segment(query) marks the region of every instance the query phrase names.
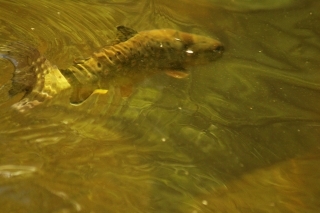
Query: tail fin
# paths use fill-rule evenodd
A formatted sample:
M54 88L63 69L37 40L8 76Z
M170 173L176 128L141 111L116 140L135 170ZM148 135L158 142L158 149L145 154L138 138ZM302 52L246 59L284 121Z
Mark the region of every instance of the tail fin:
M36 83L38 78L40 77L37 73L33 62L40 58L40 53L36 48L29 46L20 42L14 42L6 45L0 46L0 58L4 58L10 61L14 65L15 69L12 80L12 86L10 90L9 89L9 94L11 97L19 93L24 92L28 93L32 90Z

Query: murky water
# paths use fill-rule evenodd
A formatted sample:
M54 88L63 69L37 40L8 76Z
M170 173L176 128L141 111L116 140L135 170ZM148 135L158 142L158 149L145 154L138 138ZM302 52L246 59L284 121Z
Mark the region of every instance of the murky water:
M23 93L10 98L7 93L11 86L13 67L6 59L0 58L1 73L0 104L0 204L2 212L155 212L159 213L174 212L206 213L215 212L319 212L320 174L318 167L320 160L320 64L319 60L320 50L320 2L316 0L295 1L291 0L237 1L226 0L130 1L70 1L0 1L0 46L14 40L35 46L51 63L63 68L70 66L75 58L84 58L115 37L115 25L125 25L138 31L162 28L171 28L217 38L225 44L225 52L223 57L211 64L192 68L190 77L183 79L175 79L160 73L135 84L132 95L122 97L117 86L111 87L107 95L97 94L79 107L72 105L62 96L55 101L50 101L22 113L9 107L21 99Z

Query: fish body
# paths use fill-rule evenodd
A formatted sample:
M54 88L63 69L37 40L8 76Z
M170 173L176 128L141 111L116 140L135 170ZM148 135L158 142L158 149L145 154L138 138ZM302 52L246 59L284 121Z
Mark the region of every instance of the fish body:
M188 67L213 61L223 53L223 45L218 41L211 38L170 29L162 29L138 32L123 26L117 26L118 32L119 43L106 47L95 53L89 58L75 61L74 65L67 69L61 72L66 76L70 76L71 83L76 85L77 90L73 93L77 95L72 98L72 102L80 102L87 98L92 92L95 89L106 87L105 83L114 76L125 75L132 75L132 72L144 72L148 74L159 71L163 71L172 76L177 77L181 77L186 76L186 72Z
M97 52L93 53L91 57L74 61L73 65L66 69L59 69L51 64L35 50L29 51L25 54L12 54L18 51L7 51L7 54L2 54L3 57L12 61L16 68L13 79L13 86L9 93L12 95L25 90L27 93L24 100L28 102L32 99L42 102L47 97L51 97L66 89L72 89L70 100L71 103L80 103L87 99L95 90L104 89L108 89L111 81L120 76L126 76L133 79L139 76L143 78L153 73L160 72L165 72L169 75L177 78L186 76L188 67L210 62L222 55L223 49L223 45L217 40L207 37L183 32L171 29L161 29L138 32L132 29L122 26L117 26L118 35L113 45L106 46Z

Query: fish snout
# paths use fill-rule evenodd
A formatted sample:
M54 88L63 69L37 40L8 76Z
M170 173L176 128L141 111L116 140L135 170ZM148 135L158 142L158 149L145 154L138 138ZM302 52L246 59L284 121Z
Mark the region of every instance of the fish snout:
M212 57L215 58L222 56L223 53L225 48L224 49L224 45L219 41L216 41L212 47L211 46Z
M220 44L216 45L214 51L220 54L221 55L224 51L224 46L221 42Z
M212 44L205 49L207 50L204 50L203 55L202 57L207 60L208 60L208 62L216 60L216 59L221 57L224 51L224 45L218 41L213 44Z

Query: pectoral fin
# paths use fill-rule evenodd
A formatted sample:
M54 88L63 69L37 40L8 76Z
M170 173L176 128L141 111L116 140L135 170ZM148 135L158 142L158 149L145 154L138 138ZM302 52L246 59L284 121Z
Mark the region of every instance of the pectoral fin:
M78 85L73 87L73 91L70 98L70 102L73 104L79 104L86 100L95 90L95 88L90 87L86 87L82 85Z
M185 72L186 71L172 70L168 70L164 72L166 73L166 74L171 77L179 79L185 78L189 76L189 73Z
M108 92L108 90L101 89L97 89L93 91L84 89L85 88L76 88L78 89L74 89L73 93L70 99L71 104L75 105L79 105L81 104L91 97L91 98L95 96L106 95Z
M179 62L171 62L168 67L164 69L166 74L171 77L180 79L185 78L189 76L189 74L182 64Z
M102 89L96 89L93 93L93 94L97 94L104 95L108 93L108 90Z

